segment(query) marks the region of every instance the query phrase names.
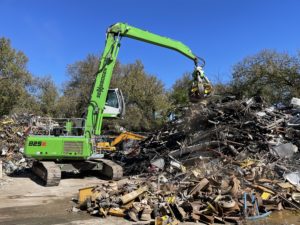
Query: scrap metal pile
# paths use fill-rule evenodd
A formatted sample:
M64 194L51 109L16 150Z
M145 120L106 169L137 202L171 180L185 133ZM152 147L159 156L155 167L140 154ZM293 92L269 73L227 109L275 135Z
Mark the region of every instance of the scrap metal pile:
M300 110L298 105L266 107L262 99L258 97L243 101L237 101L232 96L184 109L183 115L158 132L150 136L137 147L127 149L116 154L112 158L123 166L127 175L134 175L135 179L131 179L121 186L115 183L107 183L89 189L90 193L86 195L80 202L81 209L86 209L90 214L103 216L112 215L126 217L134 221L142 220L147 221L153 221L157 224L164 224L171 221L175 224L179 221L200 221L207 224L231 222L238 223L245 219L254 219L269 215L271 211L285 209L300 210L300 163L298 149L300 145Z
M25 140L28 133L30 129L30 122L32 115L25 114L15 115L9 116L5 116L0 119L0 160L2 160L3 167L3 171L8 174L10 174L16 171L20 171L28 166L27 162L23 156L24 146Z

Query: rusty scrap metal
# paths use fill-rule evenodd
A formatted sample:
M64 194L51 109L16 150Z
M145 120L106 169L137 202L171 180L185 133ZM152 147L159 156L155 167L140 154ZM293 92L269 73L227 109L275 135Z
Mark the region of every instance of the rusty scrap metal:
M295 112L289 107L281 109L274 107L267 107L261 98L253 98L243 101L238 101L233 98L223 98L209 102L205 105L194 105L180 110L183 115L170 122L162 129L149 135L147 139L139 143L141 151L137 155L130 156L118 151L113 155L113 159L122 165L127 176L134 176L136 183L130 191L126 191L126 186L120 187L119 192L105 198L109 202L112 197L120 200L115 202L118 210L134 221L154 220L159 221L190 221L208 223L225 223L229 222L238 223L250 215L269 215L265 210L300 209L299 197L300 189L298 182L293 181L290 176L300 170L299 155L297 150L300 146L300 126L290 125L291 118L295 117ZM250 201L243 202L245 193L255 196L257 207L254 214L250 212L244 214L243 210L246 203L252 211L254 206ZM89 213L97 211L99 215L104 215L101 211L107 211L109 204L104 207L97 199ZM120 199L128 194L132 196L126 205ZM147 190L134 195L139 188L148 186ZM139 178L143 178L143 181L138 182ZM127 186L132 181L130 177Z

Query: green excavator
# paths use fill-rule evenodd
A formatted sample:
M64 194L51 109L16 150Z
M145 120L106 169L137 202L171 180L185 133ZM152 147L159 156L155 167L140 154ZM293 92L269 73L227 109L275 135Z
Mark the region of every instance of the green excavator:
M107 28L105 46L96 75L89 102L87 109L86 117L79 122L78 119L68 119L63 126L53 126L50 132L46 135L29 135L26 140L24 153L27 157L35 159L32 167L33 172L44 181L45 186L55 186L59 184L61 177L61 171L67 171L71 169L76 169L80 171L89 170L98 170L102 174L112 179L120 179L123 175L123 170L121 166L114 162L104 157L97 147L96 138L101 135L101 129L103 118L111 118L122 117L125 112L125 107L122 92L118 89L109 89L111 78L121 43L122 37L130 38L177 51L186 57L192 60L194 64L193 83L189 91L189 95L192 101L196 101L210 95L212 90L211 84L204 74L203 69L204 63L199 66L199 62L205 62L201 58L197 57L188 47L180 42L136 28L124 23L117 23ZM78 124L82 125L80 129Z

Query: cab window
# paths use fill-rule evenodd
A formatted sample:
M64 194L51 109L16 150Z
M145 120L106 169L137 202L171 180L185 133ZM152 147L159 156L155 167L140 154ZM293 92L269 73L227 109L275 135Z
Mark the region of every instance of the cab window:
M106 98L106 103L105 105L116 108L120 107L119 106L117 94L115 91L116 90L108 90L107 99Z

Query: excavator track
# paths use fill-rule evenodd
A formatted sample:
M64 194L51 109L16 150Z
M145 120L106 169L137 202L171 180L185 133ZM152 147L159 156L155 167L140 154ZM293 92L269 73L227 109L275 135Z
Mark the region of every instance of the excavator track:
M32 170L39 178L43 180L45 186L49 187L50 186L58 186L61 179L61 172L60 168L55 162L47 161L35 161L33 164Z
M123 168L121 166L114 162L110 160L106 159L93 159L93 161L97 162L101 162L103 164L103 168L102 169L101 174L109 178L109 179L116 180L120 180L123 176Z

